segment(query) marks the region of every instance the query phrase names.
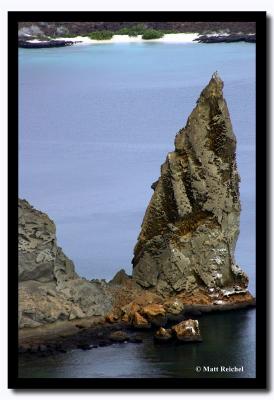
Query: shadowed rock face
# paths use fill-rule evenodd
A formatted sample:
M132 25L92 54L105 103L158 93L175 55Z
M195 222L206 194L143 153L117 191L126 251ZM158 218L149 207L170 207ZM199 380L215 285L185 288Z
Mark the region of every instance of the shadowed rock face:
M153 186L154 192L145 214L140 234L134 250L133 267L133 277L139 285L145 288L152 288L161 293L190 292L198 288L209 288L213 289L230 288L238 290L247 287L248 277L235 265L234 252L239 230L240 207L239 190L239 176L236 164L236 140L232 127L226 102L223 96L223 83L216 72L201 94L194 109L188 119L186 126L177 133L175 140L175 151L169 153L165 162L161 168L161 176Z

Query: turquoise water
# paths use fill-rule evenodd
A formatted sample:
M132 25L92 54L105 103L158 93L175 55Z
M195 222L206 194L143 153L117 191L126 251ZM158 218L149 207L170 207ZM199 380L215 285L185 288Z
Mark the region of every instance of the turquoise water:
M213 72L217 70L225 83L224 91L238 144L237 149L238 166L241 177L240 191L242 204L241 231L236 250L237 261L250 276L250 291L255 294L255 44L240 43L230 44L185 44L136 43L132 44L107 44L50 49L19 50L19 187L20 197L25 198L35 207L49 214L56 224L58 241L68 256L72 258L80 275L89 278L110 278L123 266L130 274L132 254L144 213L152 193L150 186L159 176L160 168L168 151L172 151L176 132L184 125L202 89L208 82ZM203 329L211 338L218 323L218 351L216 352L212 341L180 349L177 358L170 358L169 351L156 349L149 338L141 345L114 346L95 349L90 352L75 351L58 357L62 369L58 370L58 362L47 359L24 361L23 369L28 376L37 374L57 376L88 375L117 376L117 368L124 375L128 369L133 377L142 371L150 371L148 376L179 376L194 376L193 365L203 357L212 363L215 357L226 362L245 363L244 376L255 376L255 310L245 312L203 317L206 323ZM182 361L181 357L187 359L187 366L181 371ZM99 366L101 358L105 360L104 370Z

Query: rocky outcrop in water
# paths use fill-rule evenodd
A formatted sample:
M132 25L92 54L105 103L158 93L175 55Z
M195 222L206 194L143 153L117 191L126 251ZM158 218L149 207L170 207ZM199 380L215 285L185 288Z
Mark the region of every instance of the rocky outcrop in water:
M228 34L224 35L220 34L213 35L215 34L207 35L202 35L195 39L193 40L202 43L232 43L239 42L256 43L256 34L245 34L238 33L234 34Z
M228 289L233 292L246 290L248 279L245 273L235 264L234 251L239 232L240 209L239 184L239 176L236 163L236 140L232 127L226 102L223 96L223 83L216 72L201 94L194 109L188 119L186 126L177 133L175 140L175 150L169 154L161 169L161 176L154 185L154 192L145 214L140 234L134 250L133 269L133 279L144 288L151 289L161 294L190 293L200 288L213 292Z
M178 324L174 325L169 329L161 327L155 332L154 337L155 341L161 343L169 342L175 340L179 342L202 342L201 332L200 334L199 324L198 320L188 319L182 321Z
M35 209L25 200L19 200L19 225L18 229L19 249L19 327L36 327L48 323L65 320L70 320L94 316L105 316L112 307L112 299L105 282L97 280L89 281L81 278L76 274L73 262L64 254L61 248L57 244L55 223L45 214Z
M179 341L188 342L199 341L197 342L202 341L199 327L199 323L197 320L189 319L183 321L176 325L172 326L171 331L176 337Z
M60 40L48 40L42 41L32 42L28 40L19 40L18 43L18 47L21 48L35 49L36 48L50 48L61 47L70 46L74 44L75 43L74 41Z

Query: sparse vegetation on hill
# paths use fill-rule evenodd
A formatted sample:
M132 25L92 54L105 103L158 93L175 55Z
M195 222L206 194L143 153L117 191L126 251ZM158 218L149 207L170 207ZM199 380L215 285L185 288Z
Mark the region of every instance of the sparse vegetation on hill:
M111 31L97 31L89 34L87 36L94 40L109 40L113 37L114 33Z
M138 35L142 35L143 40L157 39L161 38L165 33L170 33L170 31L165 32L163 31L152 29L147 28L144 24L139 24L131 27L122 28L116 31L100 30L93 32L89 33L87 36L94 40L110 40L113 36L114 35L127 35L131 37L137 37Z
M163 31L152 29L147 28L144 24L140 24L130 27L122 28L116 31L104 30L100 30L93 32L89 33L84 36L87 36L94 40L110 40L113 36L114 35L127 35L131 37L137 37L138 35L142 35L143 40L157 39L161 38L165 33L173 33L173 31Z
M165 32L155 30L153 29L149 29L147 30L146 30L142 36L142 39L147 40L155 39L159 39L159 38L163 37L164 33Z
M130 36L143 35L145 30L151 29L163 32L164 33L198 33L202 34L214 32L238 33L241 32L244 34L251 33L256 34L256 22L218 22L214 21L194 22L187 21L159 22L107 22L91 21L89 22L19 22L19 35L30 34L33 36L38 37L42 36L61 37L67 36L71 37L79 35L86 36L93 32L100 32L105 31L112 32L112 34L127 34Z
M115 32L115 34L122 35L128 35L134 37L134 36L143 35L144 33L147 29L145 25L143 24L138 24L136 25L123 28L122 28Z

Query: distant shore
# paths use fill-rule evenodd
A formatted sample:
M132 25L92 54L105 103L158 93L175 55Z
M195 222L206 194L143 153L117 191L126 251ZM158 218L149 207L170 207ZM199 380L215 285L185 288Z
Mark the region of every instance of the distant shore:
M151 39L147 40L142 38L142 35L133 36L125 35L113 35L111 39L105 40L98 40L92 39L87 36L65 37L59 37L55 39L44 40L36 39L30 39L24 38L24 42L26 42L36 47L39 45L46 45L49 43L53 44L48 47L53 47L54 42L58 45L55 47L60 47L59 43L63 43L63 46L68 45L82 45L101 44L124 43L154 42L175 43L190 43L199 37L199 33L189 33L191 34L183 33L178 33L176 34L166 34L162 37L157 39ZM19 45L20 48L20 42Z
M256 40L256 35L252 34L217 34L201 35L198 33L173 33L169 34L164 34L161 38L153 39L143 39L141 34L137 36L121 35L113 35L111 39L103 40L96 40L86 36L48 38L48 40L42 40L37 38L33 39L26 36L19 39L19 47L28 48L36 48L59 47L74 45L112 44L123 43L148 43L152 42L165 43L206 43L237 42L241 41L254 43Z
M150 42L154 42L177 43L188 43L192 42L199 37L199 33L177 33L175 34L166 34L162 37L157 39L151 39L147 40L142 38L142 35L135 36L123 35L113 35L112 39L106 40L95 40L88 37L83 36L79 36L72 38L60 38L57 40L65 40L74 41L79 44L83 44L114 43L129 43Z

